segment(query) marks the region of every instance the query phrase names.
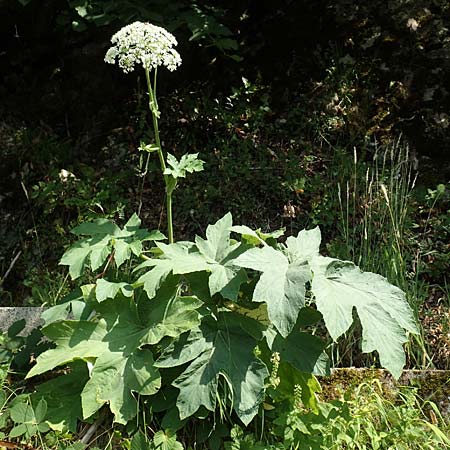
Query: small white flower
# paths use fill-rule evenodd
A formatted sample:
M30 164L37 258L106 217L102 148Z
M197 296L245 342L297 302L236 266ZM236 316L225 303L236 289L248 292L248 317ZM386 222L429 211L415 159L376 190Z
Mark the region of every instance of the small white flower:
M181 58L179 54L173 47L177 45L177 41L173 35L163 28L147 23L135 22L124 27L111 37L111 41L113 45L107 52L105 56L105 62L111 64L115 64L117 59L119 67L126 73L133 71L137 65L149 70L154 69L159 66L164 66L173 72L181 63Z

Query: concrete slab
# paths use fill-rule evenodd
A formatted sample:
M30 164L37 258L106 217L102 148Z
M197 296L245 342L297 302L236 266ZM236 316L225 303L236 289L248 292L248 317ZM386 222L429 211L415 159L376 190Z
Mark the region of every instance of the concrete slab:
M26 320L26 327L21 331L20 335L24 336L28 335L31 331L39 326L42 322L41 315L45 308L37 307L0 307L0 332L6 332L11 325L16 322L22 319Z

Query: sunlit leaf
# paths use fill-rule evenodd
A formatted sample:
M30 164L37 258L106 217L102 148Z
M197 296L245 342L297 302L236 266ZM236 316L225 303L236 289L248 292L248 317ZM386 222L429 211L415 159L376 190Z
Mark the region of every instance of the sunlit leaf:
M312 263L314 274L312 288L318 309L322 314L329 332L333 339L337 339L348 330L353 322L353 312L355 308L363 328L362 351L368 353L376 350L380 357L380 363L398 378L405 363L405 356L402 345L407 341L406 331L413 333L418 333L417 325L411 309L408 304L403 291L389 283L379 275L362 271L352 263L321 257L315 257Z

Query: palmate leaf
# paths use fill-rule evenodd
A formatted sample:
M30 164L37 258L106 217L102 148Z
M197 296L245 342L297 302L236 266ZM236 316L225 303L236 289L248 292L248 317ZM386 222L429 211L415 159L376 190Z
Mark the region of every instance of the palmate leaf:
M198 153L192 154L186 154L181 157L179 162L172 154L168 153L167 156L167 164L168 166L164 172L164 175L169 175L176 179L179 178L185 178L187 173L199 172L203 170L204 161L198 158Z
M234 265L235 258L246 251L248 247L240 243L230 244L230 229L232 225L232 215L228 213L213 225L209 225L206 232L207 239L196 237L195 244L182 242L167 245L162 243L156 244L163 253L161 258L148 260L141 264L136 270L146 267L153 267L150 271L142 275L136 282L136 286L142 285L150 298L154 297L160 285L170 273L177 274L189 274L197 272L206 272L210 273L208 284L211 296L220 293L225 299L236 300L241 284L247 280L245 271Z
M108 403L111 411L114 415L116 422L124 424L136 415L137 409L137 404L132 392L136 392L142 395L150 395L156 393L161 385L160 374L153 364L153 356L150 350L137 350L129 354L118 351L114 352L110 351L102 353L96 360L89 380L86 384L81 395L83 414L84 418L89 417L101 408L103 404Z
M239 292L240 285L247 280L245 271L241 270L233 264L233 260L249 248L239 243L230 245L230 230L232 226L232 215L228 213L214 224L207 227L206 234L207 239L196 236L195 242L199 251L206 261L208 270L211 272L208 282L211 296L219 293L225 298L232 300L236 300Z
M203 321L200 329L191 331L188 336L184 336L176 343L170 346L156 362L157 367L173 367L192 362L185 370L172 384L180 390L177 401L181 419L187 418L193 414L202 406L211 411L215 409L220 376L224 378L232 393L233 408L244 424L248 424L257 413L259 405L264 398L264 381L268 375L268 371L265 365L253 352L257 342L243 330L236 322L234 313L221 313L219 321L209 317Z
M348 330L353 321L353 309L355 308L362 325L362 351L367 353L377 350L382 366L388 369L395 377L399 377L405 362L405 356L402 345L407 341L405 330L415 334L419 332L412 311L407 302L403 291L392 285L384 278L376 274L362 271L352 263L318 256L312 259L312 266L314 274L312 285L312 289L318 309L322 314L331 337L335 340Z
M149 306L145 302L151 303L146 297L140 299L138 308L128 299L119 295L113 300L107 300L98 305L97 311L101 317L98 322L80 321L70 321L54 322L44 328L44 334L56 343L56 347L38 356L36 365L30 370L27 377L37 375L57 367L79 359L93 363L92 373L81 394L82 400L83 418L89 417L108 402L116 422L125 423L136 414L137 404L132 392L148 395L156 392L160 386L160 378L158 370L154 367L152 353L142 346L149 344L156 344L165 336L174 337L197 326L199 322L199 316L196 310L201 304L196 298L176 296L178 286L171 280L158 293Z
M207 270L207 264L203 257L197 252L192 243L177 242L177 243L167 245L160 243L156 244L163 254L161 259L154 258L146 261L139 265L135 270L138 270L147 267L153 268L141 276L133 286L137 287L142 285L149 298L153 298L162 284L171 273L178 275L185 274Z
M84 285L76 289L62 299L61 303L45 310L41 315L45 325L48 325L53 322L66 319L70 313L72 319L83 320L87 320L93 311L96 303L95 294L95 284L87 284L89 285Z
M284 253L269 246L250 249L236 258L233 263L238 266L247 268L262 272L253 294L253 301L267 303L269 318L283 337L287 337L295 325L300 310L305 304L306 283L311 280L311 270L308 262L313 252L318 254L320 241L320 232L317 228L310 231L301 231L297 237L290 237L287 241L287 247Z
M130 297L133 295L133 289L131 285L127 283L123 282L110 282L102 278L99 278L96 283L96 298L99 303L107 299L114 299L119 292L121 292L123 296Z
M97 219L91 222L84 223L74 228L71 232L78 236L88 236L81 239L71 246L64 254L61 259L59 264L69 266L69 272L72 279L76 279L82 274L85 267L89 264L93 272L103 265L110 254L114 249L114 260L118 268L133 254L139 256L142 251L142 242L149 240L161 240L165 238L163 234L158 231L149 232L140 228L141 222L135 213L125 225L122 230L112 221L105 219Z

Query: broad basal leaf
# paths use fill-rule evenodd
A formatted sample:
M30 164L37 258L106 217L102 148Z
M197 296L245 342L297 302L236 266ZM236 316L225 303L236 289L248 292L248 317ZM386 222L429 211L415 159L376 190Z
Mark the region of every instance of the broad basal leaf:
M48 325L53 322L67 319L70 313L71 319L83 320L87 320L91 314L94 308L94 303L96 303L95 294L95 284L90 284L88 285L84 285L76 289L62 299L61 303L45 310L41 315L45 325Z
M308 231L301 231L297 237L288 237L287 246L283 252L268 246L248 250L233 261L235 265L255 270L262 273L253 293L253 301L267 303L269 318L283 337L287 337L295 325L300 310L305 304L306 283L311 280L311 270L308 262L314 254L318 253L320 241L320 232L318 228Z
M168 276L172 271L172 261L165 259L155 259L157 258L146 261L137 267L136 270L146 267L152 267L152 269L140 276L138 280L134 284L135 287L142 286L150 299L156 296L157 291Z
M111 411L114 415L116 422L124 424L136 415L137 409L137 404L132 392L137 392L142 395L152 395L160 389L161 379L158 371L154 366L153 356L150 350L136 350L131 353L115 352L110 351L102 353L95 362L90 379L86 384L81 395L83 414L84 418L89 417L101 408L103 404L108 403Z
M177 343L168 348L156 364L159 367L173 367L192 361L187 368L172 384L180 390L177 401L181 419L187 418L193 414L202 406L211 411L215 409L217 396L218 384L220 375L224 378L232 392L233 408L244 423L248 424L257 413L259 405L264 398L264 382L268 374L266 365L254 355L255 340L246 333L235 322L233 313L223 313L220 320L206 319L202 324L200 330L192 332Z
M135 270L139 270L146 267L151 267L152 269L141 276L134 285L136 287L142 285L149 298L153 298L162 284L172 271L173 274L186 274L194 272L205 271L207 268L206 260L196 250L190 242L188 246L182 242L179 242L169 245L158 243L158 247L163 253L161 257L148 260L139 265Z
M246 246L239 244L230 244L230 228L232 224L232 216L229 213L213 225L208 226L206 234L208 239L196 237L196 245L180 242L169 245L158 243L158 247L162 252L161 258L148 260L141 264L137 269L148 267L154 267L137 280L136 285L143 284L145 290L150 298L154 296L157 290L166 277L171 273L176 274L188 274L196 272L210 272L208 283L211 296L220 292L223 297L236 301L240 286L247 279L244 271L234 265L234 259L246 250Z
M173 283L158 292L158 296L151 300L141 297L139 309L129 299L119 296L113 300L106 300L97 306L97 310L102 318L96 322L82 321L65 321L52 323L43 329L45 335L55 342L56 347L38 356L36 365L32 368L27 378L80 359L94 364L89 379L82 393L83 418L88 418L104 404L108 402L117 423L125 423L136 415L137 405L132 392L148 395L156 392L160 385L160 375L154 366L151 351L141 348L147 344L156 344L163 336L177 336L198 325L199 319L196 310L201 304L197 299L190 297L178 297L176 287ZM151 303L150 308L142 305L145 301Z
M142 324L146 326L146 332L141 340L147 344L157 344L164 336L177 337L185 332L194 328L199 324L199 314L196 310L203 304L198 298L193 296L174 296L178 288L178 276L170 276L164 285L160 289L156 298L151 300L143 299L138 303L138 314Z
M376 350L380 357L381 364L389 370L395 377L399 377L405 362L405 357L402 345L407 341L406 330L412 333L418 332L416 323L403 291L387 282L387 280L379 275L362 271L352 263L321 257L315 257L312 264L314 273L312 288L318 309L322 314L329 333L335 340L348 330L353 321L353 309L355 308L360 319L363 331L362 350L367 353Z
M69 272L72 279L78 278L83 272L84 267L86 266L89 258L90 260L90 266L93 271L97 270L106 260L111 251L110 239L110 235L94 235L93 237L80 240L74 244L65 252L60 261L59 264L69 266Z
M113 235L121 231L120 229L115 223L108 219L99 218L90 222L86 222L81 224L77 226L70 231L77 236L84 235L90 236L101 235L101 236L108 235Z

